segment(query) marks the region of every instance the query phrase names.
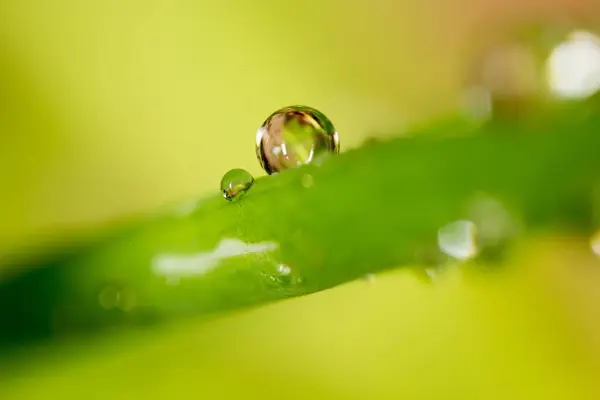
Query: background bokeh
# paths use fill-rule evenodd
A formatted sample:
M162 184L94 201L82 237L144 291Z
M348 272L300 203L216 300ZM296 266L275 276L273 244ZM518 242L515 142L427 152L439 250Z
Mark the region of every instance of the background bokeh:
M464 84L472 56L513 25L535 20L572 27L594 26L600 7L596 0L414 1L263 1L119 0L95 1L61 0L0 0L0 250L5 251L37 238L150 210L166 202L216 192L222 173L235 166L261 175L254 153L255 130L272 111L288 104L306 104L320 109L333 121L341 135L342 151L359 145L367 137L401 134L411 125L454 112L462 105ZM0 371L12 380L0 388L6 398L40 398L45 394L61 394L63 398L198 398L399 398L599 398L593 376L600 366L600 324L592 322L599 310L594 288L581 289L582 282L598 282L597 270L586 270L584 278L548 266L579 257L582 242L560 247L541 241L525 252L522 271L495 281L466 282L449 279L435 287L421 286L408 276L398 273L228 317L207 325L190 322L151 332L134 332L66 347L63 351L36 349L35 362ZM587 267L597 262L593 257L579 262Z
M356 146L367 136L396 134L416 122L456 110L462 100L460 91L472 54L512 25L531 20L574 25L587 23L599 7L595 1L539 0L493 2L472 0L404 2L383 0L338 2L309 0L300 4L282 1L253 1L198 2L179 0L81 2L76 0L0 1L0 114L0 186L0 248L10 246L32 234L101 221L152 208L165 202L217 190L221 175L229 168L240 167L260 174L253 148L256 129L274 109L299 102L325 111L341 133L343 150Z

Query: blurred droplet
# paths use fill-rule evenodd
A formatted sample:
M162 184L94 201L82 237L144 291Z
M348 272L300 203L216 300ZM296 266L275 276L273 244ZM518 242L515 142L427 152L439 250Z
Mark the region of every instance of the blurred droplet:
M252 175L247 171L243 169L232 169L224 175L221 181L221 190L225 199L232 200L248 190L252 186L254 179Z
M420 282L426 284L431 284L439 281L444 273L449 268L441 266L437 266L435 267L419 267L411 268L410 273Z
M468 219L473 222L477 228L477 235L478 257L481 257L490 262L502 261L515 238L519 234L520 225L514 215L506 208L502 202L490 196L484 195L478 195L471 203L468 209Z
M591 237L590 242L591 248L594 253L598 256L600 256L600 231L598 231Z
M463 93L466 111L474 118L483 119L494 116L516 115L521 112L526 110L539 92L539 75L535 56L531 49L522 43L509 41L495 45L485 51L477 62L470 82Z
M560 47L561 59L558 63L556 55L551 56L566 38L569 31L567 25L561 22L551 23L544 22L501 28L496 27L479 35L485 41L475 46L479 48L467 73L467 78L462 98L464 111L472 118L480 120L517 119L530 116L548 107L553 101L556 84L549 81L557 81L557 75L562 75L562 85L572 85L574 80L582 84L576 75L584 75L581 64L582 56L581 43L578 44L579 49L569 51L569 55ZM588 37L585 51L589 53L591 46Z
M132 290L127 288L124 288L119 291L118 296L118 306L121 310L126 311L130 311L134 309L136 305L137 301L136 294Z
M482 120L491 116L493 107L491 91L482 86L473 86L465 89L462 95L462 99L463 107L470 118L477 120Z
M286 287L301 284L303 280L302 276L299 274L297 269L294 269L288 265L281 263L280 264L276 264L274 269L270 272L266 271L261 272L261 275L267 279L270 283L275 285L279 287Z
M284 275L288 275L291 273L291 269L289 266L282 264L280 264L277 266L277 270L279 274Z
M370 273L365 275L364 276L363 278L366 282L371 283L375 281L375 274Z
M99 295L98 299L100 304L102 308L107 309L111 309L117 307L119 302L119 289L113 286L110 286L103 288Z
M476 256L478 250L475 238L477 229L473 222L466 220L459 220L446 225L438 230L438 245L441 251L458 260L464 261L472 258Z
M339 138L331 121L323 114L317 110L306 106L291 106L279 110L270 115L259 129L257 133L256 144L256 154L261 165L268 174L310 163L318 159L325 154L339 154Z
M547 61L546 70L546 76L551 93L560 98L572 99L585 98L591 96L600 89L600 38L592 33L584 31L573 31L566 40L558 44L552 51Z
M517 234L519 227L516 220L500 201L492 197L482 195L477 197L471 204L469 208L469 220L473 222L477 227L477 241L480 246L496 245L506 239L513 237Z
M308 188L312 187L312 186L314 182L313 176L310 174L304 174L302 177L301 182L303 187Z
M174 206L172 211L174 215L177 215L183 217L188 216L194 212L197 209L198 205L198 200L192 199L190 199L182 202Z

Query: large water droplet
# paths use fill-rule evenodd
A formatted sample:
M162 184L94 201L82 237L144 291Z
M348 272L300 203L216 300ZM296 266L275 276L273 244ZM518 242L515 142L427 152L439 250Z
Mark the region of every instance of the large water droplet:
M261 165L268 174L310 163L321 156L329 153L334 154L339 153L339 138L332 123L324 114L313 108L304 106L289 106L276 111L267 118L257 132L256 145L256 154Z
M224 197L228 200L232 200L249 189L252 185L254 181L253 176L247 171L243 169L232 169L223 176L220 186Z

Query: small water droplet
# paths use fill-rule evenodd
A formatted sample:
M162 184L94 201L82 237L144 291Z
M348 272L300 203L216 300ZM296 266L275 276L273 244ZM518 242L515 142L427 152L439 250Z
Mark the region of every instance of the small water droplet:
M103 289L100 293L98 299L101 306L105 309L111 309L117 307L119 302L119 291L116 287L108 286Z
M289 266L282 264L280 264L277 266L277 270L279 274L284 275L288 275L291 273L291 269Z
M312 187L314 183L314 180L312 175L310 174L304 174L302 177L301 182L303 187L308 188Z
M339 154L339 136L330 120L322 113L314 108L303 106L289 106L276 111L267 118L257 132L256 145L256 152L258 160L265 171L270 174L312 162L327 154Z
M438 277L438 271L437 273L436 269L430 268L426 268L424 271L426 275L430 277L433 281L437 279Z
M458 260L465 261L476 256L478 250L475 238L476 234L476 227L473 222L466 220L459 220L446 225L438 230L438 245L441 251Z
M118 294L118 306L121 310L126 311L130 311L134 309L137 303L137 298L135 293L131 289L123 288Z
M485 194L479 194L474 198L469 207L467 216L468 220L474 223L477 227L477 236L478 258L483 258L487 263L495 263L503 260L512 243L516 240L520 230L520 226L518 221L514 215L506 208L502 202L492 197Z
M600 231L598 231L591 237L590 242L591 248L594 253L598 256L600 256Z
M371 283L375 281L375 274L370 273L365 275L364 276L363 278L366 282Z
M253 176L247 171L243 169L232 169L223 176L220 187L225 199L232 200L247 191L251 187L254 182Z
M178 216L182 216L183 217L188 216L194 212L197 208L198 204L198 200L192 199L181 202L173 208L173 214Z
M421 282L425 284L431 284L441 280L444 274L448 270L449 266L447 264L446 266L424 267L416 267L411 269L409 272Z

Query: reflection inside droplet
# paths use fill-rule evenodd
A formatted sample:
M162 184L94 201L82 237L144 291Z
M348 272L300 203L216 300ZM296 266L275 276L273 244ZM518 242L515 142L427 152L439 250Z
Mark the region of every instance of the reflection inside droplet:
M279 110L269 116L257 132L256 145L256 154L261 165L268 174L310 163L326 154L339 154L339 138L331 121L319 111L310 107L302 106L290 106Z
M570 34L568 39L555 47L547 60L546 71L549 88L554 95L564 98L584 98L590 96L600 89L600 38L588 32L582 31L575 31Z
M466 220L459 220L446 225L438 230L438 245L441 251L458 260L464 261L474 257L478 251L475 238L476 232L476 227L473 222Z
M232 169L223 176L220 186L223 196L228 200L232 200L247 191L251 187L254 182L253 176L247 171L243 169Z

